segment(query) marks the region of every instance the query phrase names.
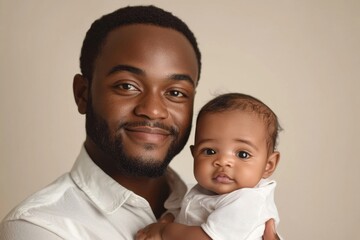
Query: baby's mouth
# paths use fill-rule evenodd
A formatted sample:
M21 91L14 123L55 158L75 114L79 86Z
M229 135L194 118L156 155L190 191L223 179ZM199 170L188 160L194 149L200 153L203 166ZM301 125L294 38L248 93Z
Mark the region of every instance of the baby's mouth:
M224 184L233 183L234 181L234 180L225 174L221 173L223 174L220 174L216 175L213 179L215 182Z

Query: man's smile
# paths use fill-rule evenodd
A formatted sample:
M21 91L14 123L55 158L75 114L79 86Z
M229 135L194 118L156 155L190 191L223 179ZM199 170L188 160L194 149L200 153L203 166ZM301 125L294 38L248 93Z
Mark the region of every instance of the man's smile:
M166 142L167 138L172 135L171 132L165 129L156 127L144 126L125 126L124 131L129 138L133 141L139 143L153 144L157 145L161 145Z

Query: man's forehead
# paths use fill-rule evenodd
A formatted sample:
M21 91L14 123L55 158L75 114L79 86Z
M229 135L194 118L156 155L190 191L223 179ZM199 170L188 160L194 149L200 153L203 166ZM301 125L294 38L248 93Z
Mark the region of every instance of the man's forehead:
M152 25L142 24L133 24L119 27L110 32L104 41L95 62L94 71L98 64L102 65L105 62L114 62L107 68L113 68L117 65L130 65L134 67L140 67L131 63L134 61L139 61L148 64L155 64L156 59L163 61L162 65L166 66L168 64L170 69L175 66L180 69L187 70L184 72L179 72L167 73L170 74L184 75L192 76L190 78L195 86L197 85L198 73L198 67L196 55L189 41L180 33L172 29Z

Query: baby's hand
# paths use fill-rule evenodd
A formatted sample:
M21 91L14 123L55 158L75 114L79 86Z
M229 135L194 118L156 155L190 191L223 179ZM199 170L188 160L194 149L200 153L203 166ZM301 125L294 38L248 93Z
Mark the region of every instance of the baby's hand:
M166 225L166 223L153 223L142 229L138 231L136 235L135 236L135 240L162 240L162 234L164 229Z

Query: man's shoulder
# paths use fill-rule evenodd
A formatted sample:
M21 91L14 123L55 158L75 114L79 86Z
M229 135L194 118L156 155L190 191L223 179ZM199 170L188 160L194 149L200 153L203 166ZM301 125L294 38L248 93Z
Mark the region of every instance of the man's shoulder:
M57 203L65 196L68 191L72 191L76 187L68 173L63 175L56 180L50 184L27 198L10 211L10 213L5 217L3 221L11 221L25 219L32 216L38 212L47 211L51 209L51 211L62 211L62 210Z

